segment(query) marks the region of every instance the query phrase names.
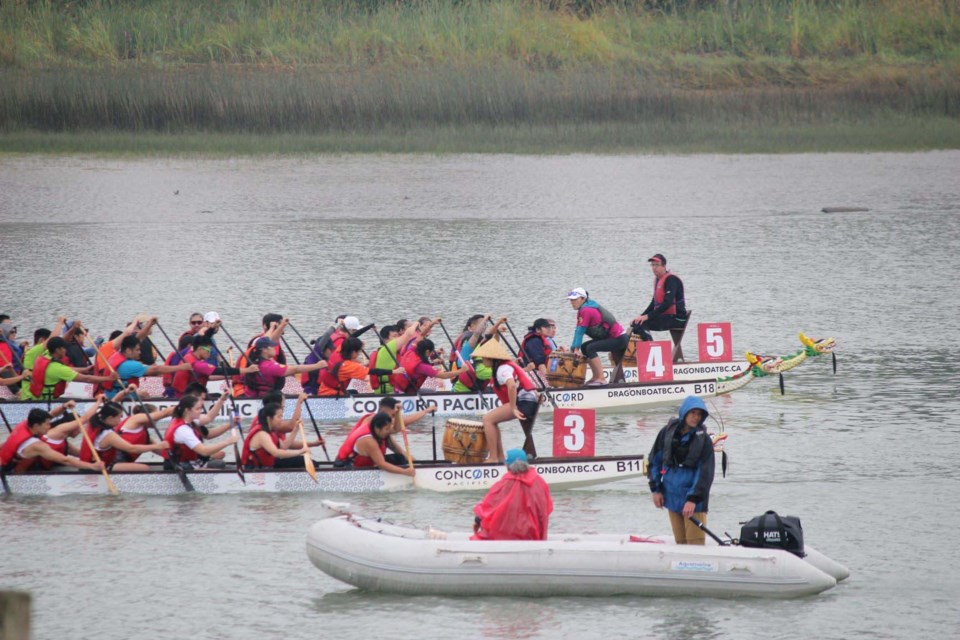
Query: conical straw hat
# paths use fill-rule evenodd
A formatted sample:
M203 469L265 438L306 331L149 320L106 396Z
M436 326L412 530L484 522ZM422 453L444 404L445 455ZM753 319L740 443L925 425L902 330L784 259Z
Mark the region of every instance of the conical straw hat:
M477 347L472 353L470 357L477 358L487 358L495 360L501 360L505 361L514 359L513 357L502 344L497 337L496 337Z

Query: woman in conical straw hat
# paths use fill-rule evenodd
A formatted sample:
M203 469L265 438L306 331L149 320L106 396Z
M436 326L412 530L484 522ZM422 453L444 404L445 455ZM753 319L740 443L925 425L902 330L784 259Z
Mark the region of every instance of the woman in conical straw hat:
M490 454L488 460L492 462L505 462L504 451L499 428L499 424L515 419L519 420L525 435L524 449L531 459L537 456L531 433L537 414L540 399L535 386L524 370L514 362L511 355L495 333L493 338L475 349L471 357L482 359L483 364L491 368L493 375L491 380L494 391L502 404L483 416L483 426Z

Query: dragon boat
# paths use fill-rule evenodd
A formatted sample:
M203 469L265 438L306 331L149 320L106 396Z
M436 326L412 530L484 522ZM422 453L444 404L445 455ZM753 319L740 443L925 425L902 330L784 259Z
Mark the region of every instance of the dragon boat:
M415 462L416 477L384 472L378 469L341 469L327 463L318 463L316 483L304 469L280 469L245 471L242 479L235 468L190 471L185 474L189 487L176 472L163 470L158 462L152 470L143 472L113 472L110 477L121 495L170 495L194 492L200 494L270 493L285 492L308 493L372 493L415 489L436 492L487 490L507 472L503 464L455 464L447 462ZM553 490L592 486L643 476L646 469L642 454L583 458L539 458L532 464ZM15 496L107 495L109 490L102 474L65 469L51 472L30 472L3 476L4 491Z
M779 379L781 393L784 393L783 373L797 367L809 358L830 354L832 358L833 372L836 373L836 356L834 350L836 346L836 341L833 337L813 340L800 331L799 338L803 348L795 352L782 357L759 355L747 352L746 357L748 368L731 376L722 377L717 379L718 395L732 392L743 387L755 379L777 375Z
M708 541L706 546L677 545L665 536L588 533L551 533L546 541L476 541L466 532L447 533L430 528L416 528L352 514L346 505L323 501L320 520L309 528L306 544L307 556L318 569L338 580L365 590L416 595L473 596L606 596L618 595L738 597L742 596L784 598L807 596L830 589L850 575L845 567L806 545L804 558L782 549L723 546Z

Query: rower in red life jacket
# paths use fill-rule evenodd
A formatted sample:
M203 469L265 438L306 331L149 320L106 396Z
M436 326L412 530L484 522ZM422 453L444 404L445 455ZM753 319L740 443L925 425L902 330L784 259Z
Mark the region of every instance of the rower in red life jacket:
M558 349L554 339L557 329L555 321L539 317L532 326L528 327L528 333L523 337L521 345L524 362L528 371L536 370L542 380L546 380L547 372L547 363L551 353Z
M350 337L350 331L344 328L344 322L348 316L344 313L337 317L332 325L319 337L311 342L311 350L304 360L304 364L312 364L322 361L329 361L334 354L339 352L340 345L345 338ZM302 389L310 395L316 395L319 388L319 371L302 374L300 380ZM354 317L350 324L359 328L359 321Z
M369 365L370 369L392 369L400 367L400 356L407 344L416 337L417 326L411 322L408 327L402 332L394 325L383 327L379 332L382 345L371 353ZM375 393L383 395L394 393L397 387L405 388L407 383L406 372L400 374L382 375L370 375L369 380L371 387Z
M404 359L410 352L415 352L419 343L428 337L433 327L441 322L441 318L439 317L432 319L427 316L421 316L416 324L415 336L403 348L399 350L399 361L401 366L405 366ZM409 374L395 379L394 390L398 393L410 393L415 392L418 388L411 384ZM409 327L408 320L400 320L397 325L398 330L407 331ZM409 359L408 363L415 364L415 359Z
M223 468L224 449L239 441L239 434L234 430L229 437L219 443L203 442L215 438L233 427L229 422L211 429L199 426L198 422L203 415L203 403L195 396L187 395L182 398L173 411L171 422L164 435L164 440L170 445L170 449L163 451L164 469L173 470L174 462L196 468Z
M448 371L437 367L433 363L442 363L442 358L436 350L433 342L428 339L421 339L414 349L408 349L401 356L400 362L406 374L407 384L403 391L408 394L415 394L428 378L448 379L452 380L457 378L468 368L464 365Z
M122 406L114 402L108 401L101 404L91 417L87 426L83 427L87 432L89 439L85 438L80 449L80 459L85 462L93 462L93 453L87 442L91 442L99 457L110 471L149 471L150 466L135 461L141 454L149 452L163 452L171 447L167 442L151 443L145 428L148 419L145 414L127 417ZM172 409L165 414L172 414Z
M327 363L323 361L308 365L304 364L284 365L276 362L278 343L268 337L260 337L245 356L251 365L258 365L258 371L246 374L243 378L243 386L234 384L234 391L235 395L241 392L248 397L261 398L271 390L282 390L285 382L284 378L307 372L316 371L326 367Z
M167 365L154 365L148 366L140 362L142 344L140 339L134 335L128 335L121 340L118 352L110 356L107 361L109 366L100 371L101 375L108 375L111 370L116 372L120 379L115 381L111 384L102 384L97 386L94 395L105 393L108 399L113 398L120 390L129 385L139 386L140 378L162 374L181 372L185 374L191 369L191 365L185 362L173 366Z
M652 299L642 314L633 319L633 333L640 335L645 342L653 339L649 331L664 331L685 326L688 318L685 302L684 288L682 280L673 273L666 269L666 258L660 252L648 259L654 276L654 291Z
M421 410L403 415L403 426L399 419L402 409L402 404L400 400L392 396L386 396L379 401L379 412L390 416L393 420L389 435L401 433L404 426L411 426L427 415L436 415L437 405L431 404ZM392 437L387 440L387 447L395 453L386 455L386 460L394 464L402 465L406 463L406 453ZM351 434L358 430L364 431L369 429L374 413L369 413L360 417L350 431Z
M472 355L476 358L482 358L485 365L493 370L493 388L502 405L486 413L483 417L484 430L490 452L488 462L504 462L504 452L499 425L514 419L519 420L525 436L524 449L531 458L537 457L532 435L532 430L539 408L540 397L533 382L522 368L516 364L499 339L495 337L478 347Z
M260 370L256 364L241 368L211 365L208 360L213 348L213 339L205 335L197 335L187 353L183 354L183 365L174 374L170 384L170 396L178 398L185 395L187 386L192 382L196 382L205 388L210 379L222 379L226 376L243 376L256 373Z
M52 449L62 455L79 456L79 447L68 440L78 434L81 424L70 415L65 415L74 410L76 406L76 401L70 400L49 410L52 421L49 430L40 439ZM15 472L49 470L56 466L64 465L39 457L21 461L15 468ZM93 409L89 409L85 416L92 415Z
M283 415L283 405L278 403L265 403L258 413L257 420L251 427L244 441L241 457L241 462L247 470L278 468L304 468L305 462L303 454L309 453L310 447L323 445L322 439L310 442L301 442L297 440L297 432L293 430L287 431L285 436L282 429Z
M80 373L63 362L66 356L67 344L62 337L49 337L48 339L34 346L24 354L24 368L32 370L31 378L23 381L21 389L21 400L50 400L62 396L67 384L72 381L98 383L109 383L118 378L113 374L102 376ZM61 317L51 335L58 333L66 319Z
M398 465L387 460L385 453L391 436L390 432L394 421L387 413L377 413L371 420L368 429L357 429L351 432L347 439L339 449L334 466L352 468L378 468L387 472L415 477L415 469Z
M468 318L460 335L454 340L448 360L451 367L459 365L461 366L465 363L469 363L472 351L476 348L483 336L487 323L490 319L490 315L475 314Z
M89 471L100 471L104 469L103 463L87 463L71 455L65 455L53 449L42 439L51 429L51 416L47 411L35 408L30 410L27 420L17 425L0 447L0 468L4 473L24 470L40 459Z
M492 369L484 364L481 358L473 357L474 346L464 349L468 355L466 364L462 369L455 382L453 388L454 393L482 393L490 386L493 375ZM481 329L482 336L481 343L491 339L493 335L498 335L505 330L506 317L500 317L489 330ZM490 316L485 316L485 322Z
M263 331L250 339L245 352L239 356L236 365L239 369L254 364L259 364L258 359L252 355L256 350L255 345L266 337L273 343L274 354L271 359L276 364L283 366L288 362L280 343L284 330L289 324L289 319L283 318L280 314L268 313L262 317ZM246 387L246 383L250 376L236 376L233 381L234 396L262 397L264 390L256 390L252 393ZM280 383L282 388L283 382L281 378Z
M403 371L402 367L386 368L372 368L362 365L358 360L362 353L363 343L359 338L351 337L342 341L340 349L340 356L334 364L322 370L319 375L320 385L318 395L328 397L341 397L347 395L351 380L364 380L372 375L379 376L400 375Z

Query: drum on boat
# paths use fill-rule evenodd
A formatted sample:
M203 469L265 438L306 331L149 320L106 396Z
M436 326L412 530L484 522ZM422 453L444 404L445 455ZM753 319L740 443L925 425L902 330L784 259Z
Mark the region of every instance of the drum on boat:
M553 352L548 359L547 368L547 380L551 387L570 388L579 387L585 385L586 369L586 360L582 356L566 352Z
M488 454L488 448L482 422L459 419L448 419L445 424L445 431L442 446L445 460L460 464L475 464L484 462Z

